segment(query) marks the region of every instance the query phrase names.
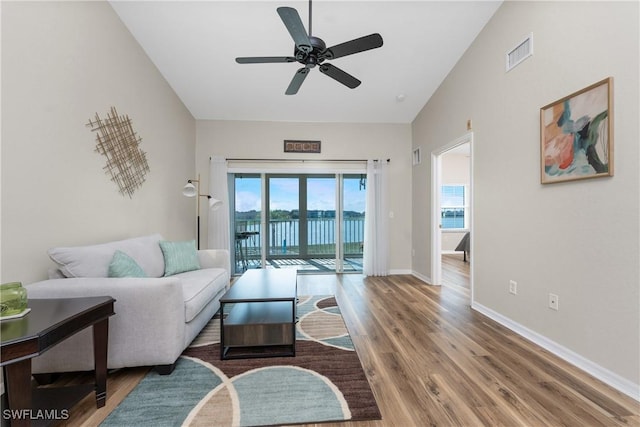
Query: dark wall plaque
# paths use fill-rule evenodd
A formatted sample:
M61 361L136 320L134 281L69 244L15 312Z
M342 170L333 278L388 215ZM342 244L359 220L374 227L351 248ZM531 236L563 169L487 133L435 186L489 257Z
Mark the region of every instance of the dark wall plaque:
M292 140L284 140L284 152L295 153L321 153L321 141L314 141Z

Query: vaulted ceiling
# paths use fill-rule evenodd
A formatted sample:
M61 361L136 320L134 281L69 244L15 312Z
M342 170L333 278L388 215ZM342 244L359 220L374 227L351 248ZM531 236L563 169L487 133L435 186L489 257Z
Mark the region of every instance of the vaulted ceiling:
M235 57L268 56L293 56L294 43L276 10L280 5L296 8L308 32L309 1L255 1L229 0L225 1L111 1L115 11L196 119L374 123L408 123L412 121L500 5L502 1L345 1L317 0L312 3L312 34L323 39L330 46L373 33L380 33L385 43L380 48L336 59L330 62L363 82L357 89L350 89L313 68L296 95L285 95L285 91L297 70L303 66L299 63L237 64Z

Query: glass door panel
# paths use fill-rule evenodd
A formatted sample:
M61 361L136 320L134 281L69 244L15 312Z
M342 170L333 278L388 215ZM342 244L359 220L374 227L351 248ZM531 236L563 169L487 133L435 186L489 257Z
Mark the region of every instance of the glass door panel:
M364 225L366 198L366 175L347 175L343 175L342 202L343 206L342 223L344 271L361 271L362 267L364 236Z
M300 178L296 176L267 176L267 196L268 206L266 235L267 239L268 257L291 257L300 255L300 229L299 225L300 217Z
M234 247L233 262L236 274L240 274L248 268L261 268L261 238L262 182L260 174L234 174L234 216L233 220L234 234Z
M306 195L307 242L307 254L311 256L320 256L328 258L335 258L335 244L336 192L335 175L320 177L309 177L306 179L307 187Z

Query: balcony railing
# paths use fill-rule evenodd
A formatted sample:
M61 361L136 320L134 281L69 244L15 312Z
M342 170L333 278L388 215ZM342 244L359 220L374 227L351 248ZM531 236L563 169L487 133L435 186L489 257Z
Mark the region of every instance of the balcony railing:
M260 221L236 221L236 236L242 239L240 243L243 247L245 259L260 259L261 239L268 239L267 244L268 249L267 258L275 256L279 257L290 256L301 258L331 255L335 254L335 218L311 218L306 220L306 230L300 230L300 223L299 219L273 220L268 223L268 231L262 230ZM364 233L364 217L358 218L347 218L343 220L343 232L344 256L362 256ZM306 235L306 241L300 242L301 235ZM245 232L252 232L256 234L250 234Z

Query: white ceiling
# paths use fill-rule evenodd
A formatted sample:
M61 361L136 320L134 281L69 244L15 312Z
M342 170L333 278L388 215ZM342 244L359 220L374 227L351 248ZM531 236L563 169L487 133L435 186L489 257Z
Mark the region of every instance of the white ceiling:
M237 64L234 59L239 56L293 56L294 43L276 11L279 6L295 7L308 30L308 1L255 1L230 0L226 1L110 1L115 11L196 119L376 123L410 123L415 117L500 5L502 1L352 1L318 0L313 2L312 34L321 38L330 46L376 32L383 36L383 47L330 61L363 82L358 88L351 90L315 69L311 71L297 95L289 96L283 94L301 63Z

